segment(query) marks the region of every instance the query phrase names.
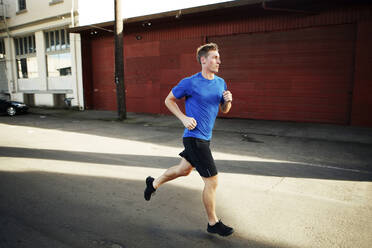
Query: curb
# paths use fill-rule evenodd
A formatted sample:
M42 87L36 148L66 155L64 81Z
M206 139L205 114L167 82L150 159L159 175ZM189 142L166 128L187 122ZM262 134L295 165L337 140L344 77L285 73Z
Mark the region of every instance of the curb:
M263 120L218 118L215 123L214 132L221 132L241 134L243 138L252 135L259 135L279 137L304 139L313 140L319 140L331 142L341 142L367 144L372 145L372 128L313 123L307 123ZM30 108L30 113L34 115L51 116L58 118L69 118L81 120L115 121L120 122L117 117L115 111L105 111L87 110L83 111L68 109L56 109ZM128 119L124 120L123 123L130 124L140 124L146 126L169 128L183 128L181 123L174 116L149 114L128 113Z

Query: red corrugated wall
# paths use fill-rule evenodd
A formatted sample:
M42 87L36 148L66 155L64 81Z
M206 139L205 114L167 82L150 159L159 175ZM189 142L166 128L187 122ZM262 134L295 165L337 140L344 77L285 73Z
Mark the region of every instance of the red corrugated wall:
M341 40L335 40L334 44L340 49L346 45L346 52L338 58L342 61L336 61L341 67L345 77L341 81L343 96L329 96L333 106L327 106L327 100L319 100L322 108L316 107L319 103L313 99L305 103L303 97L308 97L295 91L291 93L298 101L292 101L286 114L279 116L254 114L254 105L247 106L244 111L238 112L243 107L235 106L230 116L246 118L257 118L304 121L327 122L345 124L351 122L359 125L366 122L362 118L372 119L366 116L366 111L352 104L353 112L352 117L358 116L361 121L357 122L350 120L350 97L343 94L348 90L352 94L352 88L347 90L347 85L352 86L354 82L353 77L357 79L359 73L363 74L363 71L354 70L355 56L355 48L361 55L365 51L370 54L370 51L364 43L356 40L360 38L360 20L370 20L372 15L371 7L361 8L341 9L322 13L315 15L293 15L246 17L237 18L233 16L227 16L223 18L201 18L184 21L176 21L166 24L153 25L149 28L144 28L140 25L125 30L124 44L125 68L125 82L127 90L127 111L132 112L157 113L169 113L164 106L164 99L171 89L179 80L200 70L200 66L195 59L195 48L209 39L218 41L218 36L225 37L241 34L249 34L253 37L262 37L266 33L281 33L285 37L289 34L296 34L296 30L304 30L309 28L326 27L338 26L346 36ZM116 97L114 79L113 36L101 36L96 38L91 37L91 69L92 99L90 108L112 110L116 110ZM236 84L234 103L244 102L247 96L238 93L242 91L249 92L250 82L246 81ZM299 113L300 105L314 103L314 112L319 112L317 117L306 118L303 113ZM311 80L304 80L309 74L297 74L297 76L310 84L296 85L298 91L313 91ZM325 85L319 84L313 85L320 90L324 87L329 92L333 91L328 88L338 86L333 83ZM266 98L272 97L271 112L275 113L275 98L267 88ZM359 91L364 92L369 83L361 83ZM284 65L278 63L290 75L292 68ZM228 54L224 54L224 47L220 46L223 63ZM353 103L358 101L363 95L356 95L354 90ZM267 81L271 78L263 72L261 81ZM338 108L328 112L327 108L335 108L338 102L342 105ZM295 51L288 51L287 56L295 55ZM318 61L322 56L318 54L314 61ZM322 80L327 81L327 75L323 75ZM257 85L265 92L264 85ZM294 42L292 47L287 49L296 49ZM330 58L330 64L337 56ZM323 74L327 69L320 68ZM259 73L255 80L260 81ZM367 76L359 76L366 79L370 82ZM301 40L300 31L297 40ZM230 73L221 71L221 75ZM333 82L337 76L333 75ZM142 38L137 40L137 35ZM317 80L317 75L312 80ZM363 100L362 104L369 101ZM360 57L360 61L366 60ZM330 65L331 71L334 66ZM339 91L339 87L334 90Z
M155 113L165 113L166 109L164 105L164 100L167 95L173 86L188 73L198 71L199 67L195 61L194 49L201 44L202 40L198 38L179 40L153 41L139 41L131 36L126 36L124 40L125 46L124 55L125 53L125 81L127 89L127 105L128 111L134 112Z
M222 47L222 63L220 75L227 81L234 96L234 106L228 116L233 117L274 120L284 120L308 122L318 122L342 124L348 124L350 116L351 94L354 67L353 63L355 39L355 25L337 25L268 33L231 35L227 36L212 37L208 38Z
M356 46L355 69L354 85L354 89L352 111L352 125L367 126L372 127L372 21L361 21L358 26L358 36Z

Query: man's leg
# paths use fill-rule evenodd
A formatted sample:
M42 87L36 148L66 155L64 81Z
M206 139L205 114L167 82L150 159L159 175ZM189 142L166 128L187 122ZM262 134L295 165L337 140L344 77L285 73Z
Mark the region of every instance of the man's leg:
M193 168L189 162L183 158L182 159L179 165L174 166L167 169L161 176L154 180L153 185L154 188L156 189L160 187L163 184L167 182L177 178L181 176L186 176L190 174L193 169Z
M215 209L216 203L216 197L215 199L217 184L218 186L218 175L216 175L208 178L202 177L204 181L205 185L203 192L203 201L208 217L208 224L207 231L210 233L216 233L222 236L227 236L231 235L234 231L234 229L222 223L222 221L218 219Z
M209 225L213 225L217 223L218 222L218 218L216 214L215 208L216 202L216 191L218 183L218 175L215 175L215 176L207 178L206 177L202 177L203 180L205 184L202 196L204 205L207 213Z
M144 192L144 196L145 200L149 201L150 200L152 195L156 190L158 188L163 184L169 181L179 177L182 176L186 176L190 174L193 169L193 168L189 162L183 158L182 159L179 165L174 166L166 170L161 176L156 179L155 179L151 177L150 176L146 178L146 187Z

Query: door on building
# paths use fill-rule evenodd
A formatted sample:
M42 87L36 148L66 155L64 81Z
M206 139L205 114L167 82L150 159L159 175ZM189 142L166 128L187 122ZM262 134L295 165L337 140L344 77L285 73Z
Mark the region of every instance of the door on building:
M99 38L91 40L90 49L91 62L90 67L91 72L90 84L86 91L85 97L87 100L87 108L91 109L102 110L113 110L117 109L116 92L114 76L114 45L112 37L99 37Z
M229 116L235 117L259 119L348 124L350 120L352 83L353 82L355 35L355 25L338 25L279 32L234 35L215 37L208 37L208 41L215 42L219 45L222 62L219 75L224 78L233 94L234 104Z

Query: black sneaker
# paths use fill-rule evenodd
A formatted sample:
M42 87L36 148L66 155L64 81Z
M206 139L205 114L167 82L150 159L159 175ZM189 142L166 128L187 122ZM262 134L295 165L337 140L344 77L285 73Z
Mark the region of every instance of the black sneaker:
M216 233L222 236L227 236L231 235L234 231L234 229L230 227L223 224L221 220L215 224L216 225L210 226L208 222L207 232L208 231L210 233Z
M144 193L144 197L146 201L149 201L150 200L152 195L156 190L153 186L153 184L154 178L150 176L146 178L146 187Z

